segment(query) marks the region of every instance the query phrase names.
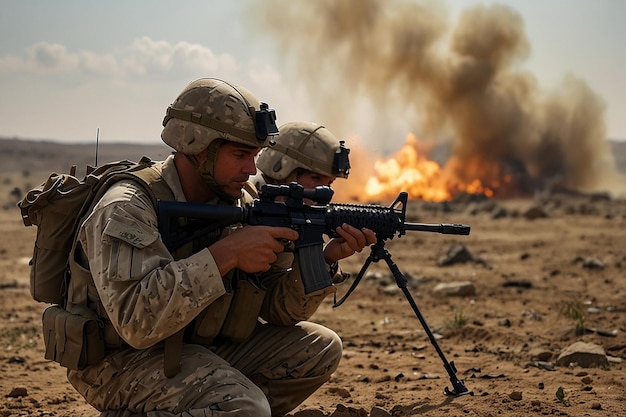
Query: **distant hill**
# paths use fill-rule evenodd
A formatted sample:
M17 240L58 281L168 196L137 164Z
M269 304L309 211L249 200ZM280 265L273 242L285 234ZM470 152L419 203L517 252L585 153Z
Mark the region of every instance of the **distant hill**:
M64 143L52 141L48 141L8 138L0 138L0 173L9 172L54 172L67 173L72 165L76 165L78 174L83 175L85 166L95 164L95 143ZM144 155L156 160L161 160L171 153L171 149L160 141L152 145L144 144L100 143L98 151L98 162L102 163L117 160L126 159L137 161ZM626 141L610 141L617 169L626 174Z
M54 171L60 173L67 173L72 165L76 165L78 174L83 175L86 165L95 165L96 157L95 143L65 143L50 141L0 138L0 173L7 172L27 172ZM172 149L160 141L153 145L114 143L100 143L98 147L98 163L102 163L125 159L136 161L145 155L155 160L161 160L171 153Z

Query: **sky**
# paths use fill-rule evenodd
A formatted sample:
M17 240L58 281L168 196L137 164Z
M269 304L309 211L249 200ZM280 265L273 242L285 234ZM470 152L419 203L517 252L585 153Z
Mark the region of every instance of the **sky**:
M295 120L318 120L313 98L316 92L297 82L297 74L289 74L276 39L249 21L252 0L206 1L111 0L104 2L81 0L26 0L16 1L0 0L0 136L73 142L94 142L98 131L100 141L115 142L153 143L160 140L164 111L189 81L203 77L217 77L242 85L276 109L279 124ZM473 0L447 0L437 2L448 10L451 22L471 5L496 3L509 6L522 17L530 48L529 56L522 64L546 88L554 88L568 74L583 80L605 103L606 132L609 139L626 140L626 26L622 23L626 12L626 0L504 0L497 2ZM353 130L368 141L368 131Z

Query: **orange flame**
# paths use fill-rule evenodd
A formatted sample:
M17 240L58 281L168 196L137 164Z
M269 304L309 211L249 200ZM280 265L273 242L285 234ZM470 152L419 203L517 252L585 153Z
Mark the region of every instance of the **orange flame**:
M438 202L451 200L460 193L482 194L488 197L493 197L495 189L510 181L510 178L501 176L497 166L492 167L477 158L461 162L459 158L454 156L449 159L443 168L436 162L427 158L418 148L419 142L414 134L409 134L405 144L389 159L376 161L374 165L375 175L366 180L364 192L368 200L382 200L393 199L402 191L408 192L410 199L417 199ZM489 185L485 185L486 178Z

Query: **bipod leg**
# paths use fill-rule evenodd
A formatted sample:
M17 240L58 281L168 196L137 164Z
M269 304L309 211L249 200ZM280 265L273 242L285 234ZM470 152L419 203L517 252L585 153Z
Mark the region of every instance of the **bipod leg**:
M399 269L397 265L391 260L391 254L384 248L384 244L380 243L372 246L372 251L376 251L375 260L384 259L393 275L398 287L401 289L421 324L427 335L442 361L445 369L453 386L451 390L446 386L444 394L452 396L473 395L473 394L456 375L457 370L453 362L448 362L443 352L440 348L433 334L421 313L414 299L408 289L408 281Z

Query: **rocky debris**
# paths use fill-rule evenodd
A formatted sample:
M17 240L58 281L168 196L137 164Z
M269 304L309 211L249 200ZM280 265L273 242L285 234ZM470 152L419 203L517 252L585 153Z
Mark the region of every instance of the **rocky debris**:
M331 393L335 394L341 397L342 398L347 398L351 397L350 393L347 389L343 388L339 388L332 387L328 389L328 392Z
M471 215L477 215L480 213L492 213L499 211L499 206L496 200L492 199L486 199L479 201L469 201L465 202L466 212Z
M306 409L297 412L292 416L295 417L326 417L326 414L320 410L316 409Z
M590 385L592 383L593 379L588 375L585 376L581 378L581 382L585 383L583 384Z
M552 371L556 370L555 369L555 365L551 362L545 361L535 361L530 364L531 365L543 370Z
M473 262L484 263L482 259L475 257L464 245L460 244L453 244L448 250L445 255L440 258L438 262L438 266L447 266L459 263Z
M307 409L296 412L293 416L294 417L326 417L326 414L321 411L322 410L314 409Z
M28 396L27 388L23 387L15 387L10 391L11 392L5 396L13 398L21 397L25 397Z
M523 214L522 213L523 217L529 220L534 220L540 218L545 218L549 217L545 209L542 205L534 205L526 210Z
M600 346L592 343L580 342L576 342L564 349L556 360L556 364L560 366L568 366L572 363L584 368L599 367L608 367L609 362L603 348Z
M532 282L528 280L510 280L512 281L507 281L502 284L503 287L511 287L528 288L532 288Z
M601 329L589 328L585 328L585 332L588 333L595 333L599 335L599 336L610 337L615 337L618 335L618 331L615 329L611 330Z
M496 206L491 212L491 217L492 219L496 219L500 218L507 217L508 213L506 209L505 208L500 206Z
M370 412L370 417L390 417L393 415L383 409L378 407L373 407L371 411Z
M553 354L552 351L546 348L534 348L529 352L532 359L532 360L541 361L549 361L552 357Z
M329 417L368 417L368 414L366 410L362 408L347 407L342 404L337 404L336 409Z
M605 267L604 263L600 260L596 258L588 258L583 261L582 265L584 268L591 269L604 269Z
M522 400L522 392L520 391L514 391L509 394L509 398L510 398L513 400L518 401Z
M473 283L468 281L459 282L441 283L436 285L432 292L433 295L442 297L449 296L456 296L460 297L476 295L476 289Z

